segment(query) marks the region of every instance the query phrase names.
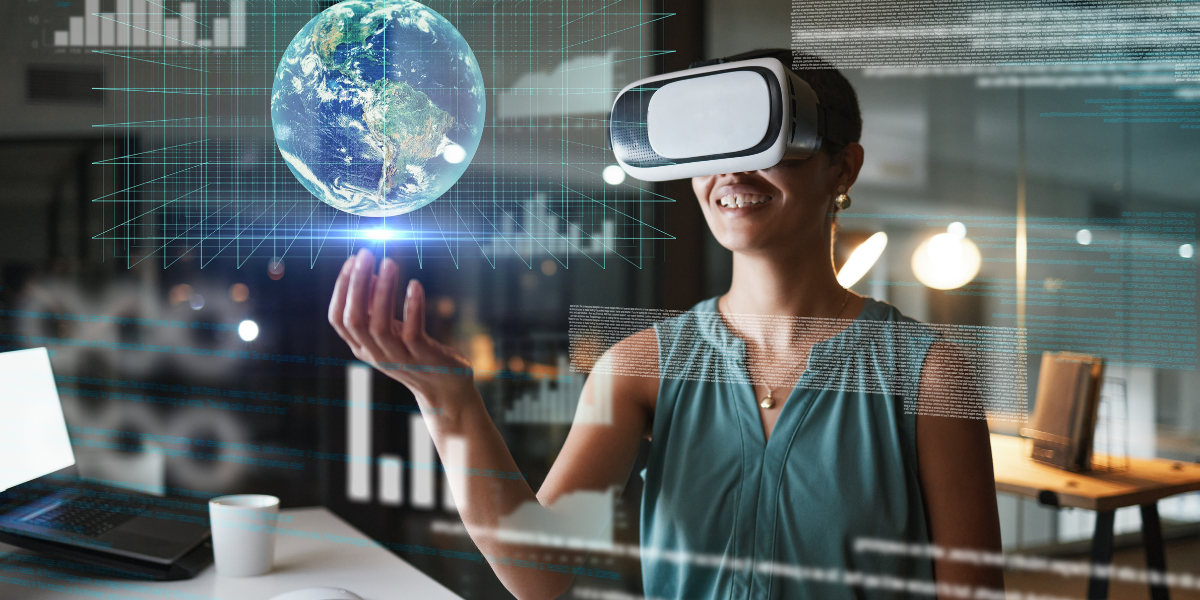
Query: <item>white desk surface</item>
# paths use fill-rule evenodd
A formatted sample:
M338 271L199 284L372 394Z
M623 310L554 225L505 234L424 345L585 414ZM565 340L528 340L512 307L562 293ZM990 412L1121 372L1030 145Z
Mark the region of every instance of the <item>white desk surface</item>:
M245 578L218 577L212 565L192 580L160 582L88 579L84 571L69 572L11 558L0 560L0 598L7 600L33 600L95 597L119 600L161 600L165 598L184 600L267 600L280 593L307 587L341 587L357 594L365 600L462 599L388 550L374 546L277 534L274 569L267 575ZM279 523L279 527L364 540L366 536L326 509L319 507L283 510L281 514L293 516L292 523ZM26 552L0 543L0 552ZM57 589L45 589L42 583Z

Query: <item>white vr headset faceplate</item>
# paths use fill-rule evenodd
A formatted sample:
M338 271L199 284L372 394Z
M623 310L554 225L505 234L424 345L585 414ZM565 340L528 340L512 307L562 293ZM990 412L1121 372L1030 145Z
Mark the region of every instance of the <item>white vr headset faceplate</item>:
M673 159L682 159L748 149L759 143L768 132L770 123L770 90L766 80L759 74L751 71L739 70L714 73L707 77L680 80L664 85L650 99L647 117L647 133L652 149L661 156Z
M819 150L817 99L810 87L775 58L759 58L696 68L647 78L625 86L614 102L610 120L610 133L617 162L629 175L647 182L770 168L786 156L807 157Z

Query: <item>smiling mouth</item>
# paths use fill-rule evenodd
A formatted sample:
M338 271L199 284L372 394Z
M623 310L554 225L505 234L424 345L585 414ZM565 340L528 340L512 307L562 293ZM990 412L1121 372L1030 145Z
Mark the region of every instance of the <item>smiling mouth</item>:
M760 205L768 202L772 199L771 196L756 194L733 194L722 197L718 200L718 204L723 207L732 208L741 208L749 206Z

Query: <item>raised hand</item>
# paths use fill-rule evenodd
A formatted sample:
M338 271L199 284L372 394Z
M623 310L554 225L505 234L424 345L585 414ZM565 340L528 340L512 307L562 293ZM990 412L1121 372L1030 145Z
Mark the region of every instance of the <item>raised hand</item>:
M402 322L393 316L399 282L399 268L395 261L387 257L381 263L378 275L374 273L374 255L365 249L346 260L337 279L329 308L328 319L341 338L347 342L356 357L407 386L419 400L438 401L463 393L469 387L471 393L475 393L469 362L458 353L428 336L425 330L425 298L423 286L413 278L406 287Z

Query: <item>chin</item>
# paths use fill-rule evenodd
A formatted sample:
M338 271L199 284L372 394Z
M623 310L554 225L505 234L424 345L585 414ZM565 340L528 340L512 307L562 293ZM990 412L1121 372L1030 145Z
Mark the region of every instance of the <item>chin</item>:
M790 255L813 253L828 256L828 240L819 229L815 230L809 227L785 229L778 225L778 217L767 223L741 223L737 224L723 223L719 231L713 231L714 236L721 246L735 253L750 255L765 253L775 254L782 251Z
M756 236L745 232L731 233L727 232L723 235L715 237L721 246L734 253L753 254L768 249L769 245L764 243L760 236Z

